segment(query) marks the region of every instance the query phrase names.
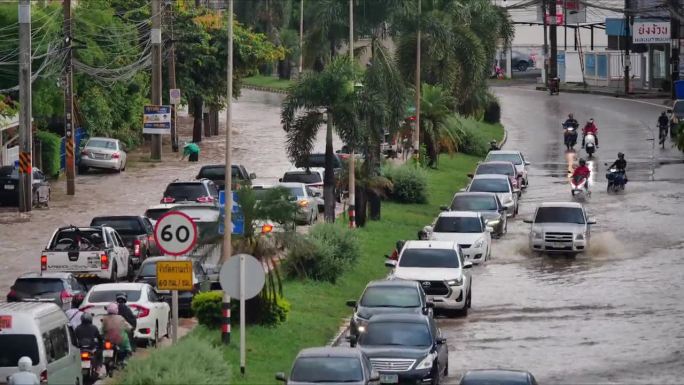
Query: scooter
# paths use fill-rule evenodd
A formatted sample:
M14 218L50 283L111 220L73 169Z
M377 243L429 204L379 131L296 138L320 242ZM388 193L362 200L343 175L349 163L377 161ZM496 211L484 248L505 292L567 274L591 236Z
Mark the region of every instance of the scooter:
M592 158L596 150L596 140L595 136L591 133L588 133L584 136L585 148L589 158Z
M103 355L103 363L106 369L108 377L112 377L115 370L125 367L125 359L124 355L120 350L117 345L112 343L111 341L105 340L104 344Z
M82 346L80 349L81 363L82 375L84 384L91 384L96 382L99 378L98 368L97 349L96 347L88 346Z
M570 184L571 186L571 194L574 198L579 199L585 199L590 193L586 187L588 182L587 178L582 176L571 178Z
M578 134L575 127L563 125L564 129L565 129L564 136L564 144L566 145L566 149L568 150L572 150L576 144L577 140Z
M606 179L608 180L607 189L607 193L617 193L620 191L624 190L627 180L626 176L624 171L619 171L615 168L611 168L606 175Z

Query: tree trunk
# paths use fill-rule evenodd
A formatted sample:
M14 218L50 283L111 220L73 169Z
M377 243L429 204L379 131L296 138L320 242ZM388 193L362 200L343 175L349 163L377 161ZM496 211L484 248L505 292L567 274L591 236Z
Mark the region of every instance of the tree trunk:
M355 222L357 227L364 227L366 222L367 216L367 201L368 201L365 188L357 186L355 192Z
M212 131L212 135L216 135L215 136L219 135L219 109L214 107L213 106L210 110L210 118Z
M193 109L193 142L197 143L201 142L202 138L202 134L203 118L202 114L203 102L203 97L196 97L192 99Z
M381 220L381 197L369 190L367 193L368 197L369 215L369 219L373 221L377 221Z
M423 143L425 144L426 148L428 161L427 162L429 167L433 167L436 166L437 159L438 155L437 147L433 140L426 135L426 139Z
M204 133L205 137L209 137L212 136L212 130L210 118L210 114L207 112L203 112L202 116L203 116L204 129Z
M324 188L324 218L326 222L334 223L335 217L335 178L333 168L333 159L334 155L333 150L333 127L332 114L328 111L326 120L327 120L326 140L325 159Z

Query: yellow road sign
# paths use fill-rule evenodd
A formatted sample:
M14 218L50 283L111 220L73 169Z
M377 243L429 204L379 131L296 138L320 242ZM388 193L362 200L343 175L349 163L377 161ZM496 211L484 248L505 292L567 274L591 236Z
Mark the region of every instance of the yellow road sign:
M156 263L157 275L157 288L160 290L168 290L191 291L193 288L192 261L160 261Z

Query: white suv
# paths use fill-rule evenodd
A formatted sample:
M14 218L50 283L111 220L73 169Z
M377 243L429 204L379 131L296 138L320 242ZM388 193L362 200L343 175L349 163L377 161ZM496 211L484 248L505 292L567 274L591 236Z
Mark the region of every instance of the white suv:
M435 308L451 312L459 311L466 316L471 303L471 291L472 279L470 274L466 269L472 268L472 262L464 261L459 247L455 242L441 241L406 241L397 261L391 260L386 261L386 266L394 268L389 279L399 279L419 281L429 300L435 304Z
M440 241L449 241L456 242L460 246L465 259L477 264L488 259L491 253L491 233L494 229L487 226L483 217L479 212L465 211L449 211L440 213L440 214L432 225L424 228L428 239Z

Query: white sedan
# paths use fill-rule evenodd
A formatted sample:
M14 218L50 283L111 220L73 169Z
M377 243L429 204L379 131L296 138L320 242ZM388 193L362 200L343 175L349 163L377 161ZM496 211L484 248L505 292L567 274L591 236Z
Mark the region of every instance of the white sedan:
M109 283L93 286L87 294L81 306L81 311L89 313L93 316L93 323L101 329L102 318L107 314L106 307L110 304L116 302L116 294L122 292L127 295L127 304L137 318L137 325L133 335L136 340L145 340L151 344L156 345L162 337L169 336L170 324L170 306L161 300L152 286L145 283Z
M476 264L489 259L491 252L491 233L493 229L487 226L485 220L479 212L461 211L448 211L440 214L432 226L426 226L424 230L430 240L445 241L449 241L456 242L461 248L464 258Z

